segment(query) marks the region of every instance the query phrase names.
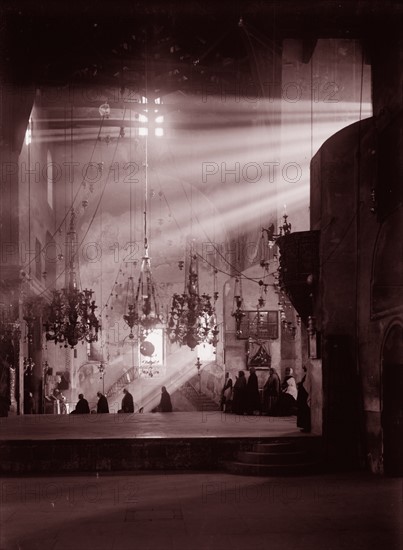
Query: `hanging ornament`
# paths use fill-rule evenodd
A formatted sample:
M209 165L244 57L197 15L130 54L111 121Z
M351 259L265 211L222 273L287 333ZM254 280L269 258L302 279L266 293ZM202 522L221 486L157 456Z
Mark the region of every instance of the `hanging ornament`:
M107 118L109 118L111 111L110 107L108 103L103 103L99 108L100 117L101 116Z
M241 327L243 319L246 315L242 308L243 304L242 290L242 286L241 279L237 277L235 279L234 292L233 303L233 307L231 315L234 317L235 321L236 335L239 340L242 336L243 332Z
M80 291L78 287L78 273L77 250L78 246L76 228L76 215L72 209L69 232L67 236L66 267L66 288L53 291L52 302L47 306L45 318L46 339L62 344L66 347L75 348L79 341L91 343L98 340L98 333L100 329L100 324L95 314L97 307L94 300L91 300L93 293L92 289Z
M218 331L215 309L211 302L211 296L205 293L199 295L199 284L197 256L191 252L187 281L185 281L185 289L183 294L179 294L175 293L172 298L171 309L168 324L168 336L171 342L189 346L193 350L198 344L207 343L216 346L218 342Z

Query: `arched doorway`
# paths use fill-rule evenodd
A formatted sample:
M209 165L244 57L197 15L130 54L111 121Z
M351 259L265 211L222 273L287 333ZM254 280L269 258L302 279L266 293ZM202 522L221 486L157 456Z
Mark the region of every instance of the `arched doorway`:
M382 355L382 419L383 443L384 471L386 475L399 476L403 476L403 357L403 327L399 324L395 324L388 332L384 343Z

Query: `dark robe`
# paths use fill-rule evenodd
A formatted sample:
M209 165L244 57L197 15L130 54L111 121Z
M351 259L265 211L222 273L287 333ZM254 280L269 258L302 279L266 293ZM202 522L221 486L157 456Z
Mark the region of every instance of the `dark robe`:
M255 372L250 372L249 377L247 382L246 395L246 402L247 400L246 409L248 414L253 414L254 411L261 411L261 407L260 396L258 386L258 380L257 376Z
M246 378L243 376L237 378L233 388L232 412L236 414L243 415L246 410L246 397L247 397L246 393L247 385Z
M134 413L134 403L132 394L130 392L126 392L122 400L122 409L123 413Z
M298 385L297 408L297 426L309 433L311 429L311 413L310 408L307 402L309 395L304 386L306 374Z
M88 402L84 397L77 402L75 409L73 412L77 414L89 414L90 412L90 410Z
M99 398L97 405L97 413L109 413L109 408L107 399L105 395L101 395Z
M277 373L274 373L270 375L263 388L263 408L266 413L270 415L276 415L276 409L279 398L281 385L280 379Z
M35 412L35 401L33 397L33 396L26 395L24 399L24 414L34 414Z
M220 410L228 412L232 399L231 400L232 395L232 391L233 383L231 378L227 378L229 379L226 379L225 383L221 392L220 405Z
M166 391L161 393L161 399L158 407L158 411L163 412L172 412L172 406L171 399L169 393Z

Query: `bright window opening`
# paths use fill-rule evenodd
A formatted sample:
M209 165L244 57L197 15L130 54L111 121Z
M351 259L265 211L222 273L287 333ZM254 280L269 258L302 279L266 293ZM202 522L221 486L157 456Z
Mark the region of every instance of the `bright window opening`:
M27 129L25 135L25 143L26 145L30 145L32 141L32 119L30 118L29 120Z

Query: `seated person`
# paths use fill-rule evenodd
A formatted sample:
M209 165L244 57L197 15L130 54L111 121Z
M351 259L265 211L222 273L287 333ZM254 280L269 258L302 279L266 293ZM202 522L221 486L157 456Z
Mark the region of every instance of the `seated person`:
M105 395L98 391L97 394L98 399L97 408L97 412L98 414L109 413L109 408L107 399Z
M124 395L122 402L121 409L117 412L120 413L134 413L134 402L132 394L125 388L123 391Z
M90 410L88 402L84 397L84 396L81 392L78 397L78 401L75 408L71 413L72 414L89 414Z
M172 405L170 395L167 391L165 386L164 385L161 389L161 397L160 402L157 408L158 413L159 412L172 412Z

